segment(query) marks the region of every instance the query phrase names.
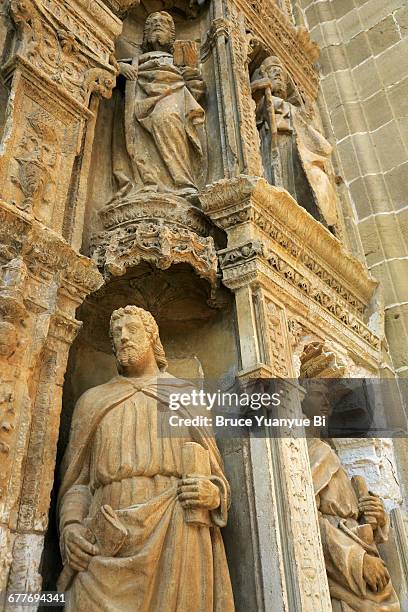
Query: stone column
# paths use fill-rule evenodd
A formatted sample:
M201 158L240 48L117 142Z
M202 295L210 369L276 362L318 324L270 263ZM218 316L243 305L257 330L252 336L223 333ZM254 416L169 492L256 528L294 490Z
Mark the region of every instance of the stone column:
M236 522L243 525L249 512L251 529L248 544L239 561L249 572L249 558L253 559L253 580L245 578L256 593L256 603L245 602L245 594L239 591L248 588L248 584L238 583L232 561L231 572L239 609L260 610L331 610L331 606L322 551L306 442L287 433L287 437L275 437L269 431L264 438L250 438L234 445L235 458L230 447L224 453L227 469L236 477L236 456L243 455L245 466L245 487L235 487L247 491L248 502L240 491L239 506L242 517L235 505ZM219 253L224 284L234 292L241 363L240 379L277 377L282 379L283 400L279 416L299 416L301 412L299 392L294 380L293 360L288 321L287 296L270 280L271 262L267 263L269 239L260 229L263 215L255 204L253 187L262 185L269 194L268 204L272 207L274 189L261 180L257 182L243 176L233 181L222 181L208 189L202 198L206 211L217 224L228 231L228 248ZM234 535L226 533L228 546L233 553ZM291 200L295 208L296 203L287 195L287 205Z
M85 194L83 184L87 177L97 102L94 93L109 97L115 82L116 70L112 57L115 38L121 30L121 23L100 0L91 3L75 0L68 5L58 0L13 0L7 4L9 23L14 23L14 33L6 60L1 69L8 91L7 110L0 151L0 212L2 249L0 255L0 321L2 394L0 398L0 450L2 457L0 479L0 589L37 590L41 587L39 569L53 481L63 381L69 349L79 327L74 313L87 294L97 289L102 283L102 278L94 264L74 248L79 247Z

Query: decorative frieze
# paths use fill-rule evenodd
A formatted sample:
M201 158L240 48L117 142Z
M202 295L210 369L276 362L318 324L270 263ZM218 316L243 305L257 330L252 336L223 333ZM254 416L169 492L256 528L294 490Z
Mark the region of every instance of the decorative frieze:
M89 4L81 0L70 2L65 0L13 0L7 5L17 31L1 69L2 75L10 90L4 132L5 136L0 156L0 197L60 233L71 236L71 227L79 221L72 217L67 228L66 217L67 199L77 197L70 187L75 161L80 152L82 139L87 120L94 116L89 107L92 93L109 98L116 83L117 65L113 55L115 38L121 30L121 23L106 8L100 0L94 1L92 11Z
M22 256L30 274L41 277L48 271L62 282L63 278L67 282L76 285L79 295L83 292L90 292L95 290L103 283L102 279L93 262L86 257L78 254L70 245L56 234L25 213L16 209L12 206L0 201L0 217L1 229L0 238L4 249L15 257Z
M234 229L250 221L254 231L259 230L257 238L264 243L266 235L282 254L288 255L293 263L304 265L347 302L352 309L361 314L365 309L377 284L370 276L361 263L350 255L339 241L294 200L286 190L270 186L263 178L242 176L229 180L221 180L208 187L200 197L205 211L217 225L228 231L230 237L229 245L234 246Z
M272 280L283 288L289 285L294 289L294 296L300 304L305 305L305 298L312 301L316 306L313 310L317 312L325 311L327 320L332 320L332 326L337 321L336 326L345 333L346 329L376 351L380 350L381 340L375 333L370 330L358 316L353 314L347 306L338 296L335 292L325 288L319 280L305 272L301 273L287 263L285 259L278 257L275 253L266 251L261 256L254 253L247 257L244 264L244 259L241 255L236 266L230 262L228 266L223 264L224 259L231 261L227 250L220 252L221 266L223 283L232 289L264 279L265 286L269 286ZM232 253L236 253L238 249L232 249ZM244 249L249 249L248 245L244 245Z
M51 81L69 91L75 99L86 106L91 92L102 85L101 95L109 96L115 83L116 68L111 59L114 51L113 36L117 36L121 29L120 22L114 23L112 15L109 25L106 19L104 25L110 27L107 33L99 25L93 15L80 10L80 3L69 4L63 0L11 0L10 11L19 33L19 40L14 54L3 69L7 73L12 65L21 58L26 60L34 67L50 77ZM98 0L93 3L97 6L102 4Z

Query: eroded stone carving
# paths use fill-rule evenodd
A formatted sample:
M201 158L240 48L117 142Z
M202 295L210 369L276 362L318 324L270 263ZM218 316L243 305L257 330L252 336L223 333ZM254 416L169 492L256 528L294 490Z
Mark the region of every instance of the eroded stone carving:
M15 174L11 174L11 181L19 187L24 196L18 206L23 210L31 212L41 206L48 208L55 197L56 187L56 173L58 172L61 153L57 135L50 116L46 111L38 108L28 116L28 129L24 134L15 157L18 170ZM40 216L46 217L46 215L40 213Z
M87 104L91 93L96 90L105 97L110 97L115 83L116 70L111 58L113 51L112 42L99 27L89 28L81 13L58 0L47 0L41 3L36 0L11 0L10 5L10 12L19 32L19 39L16 51L21 62L28 61L34 68L42 71L54 84L67 88L74 99L83 104ZM115 34L119 33L120 29L118 25L115 29ZM93 10L98 11L99 7L95 6Z
M342 378L346 372L346 367L328 342L312 342L306 346L300 358L301 364L301 373L302 377L311 378L317 377L324 378Z
M13 323L24 317L26 313L26 309L24 303L24 292L27 275L27 267L20 255L9 261L8 263L0 267L0 313L5 320Z
M124 274L130 267L135 266L142 261L149 261L153 263L160 269L165 269L176 263L189 263L199 275L207 279L214 287L217 282L217 255L212 237L201 237L191 230L176 224L157 219L156 221L142 220L103 234L95 238L95 244L93 248L93 258L99 267L104 269L106 274L115 276Z
M304 298L309 298L351 331L378 351L380 347L380 339L362 320L368 302L376 285L357 260L352 259L339 243L321 224L317 224L305 210L283 189L270 186L264 179L240 176L231 180L221 180L207 187L200 196L204 209L213 221L228 232L239 243L218 252L223 275L223 283L232 288L244 285L251 279L255 280L257 273L261 271L278 282L288 283L302 293ZM242 232L249 222L253 222L253 227L260 229L254 234L260 238L243 243ZM263 242L263 237L266 233L270 239L271 250ZM263 261L267 262L268 267L263 265Z
M148 194L158 192L184 196L195 195L206 176L206 142L204 126L205 113L198 101L203 96L205 89L199 66L199 55L196 43L191 41L176 41L174 20L169 13L163 11L153 13L146 19L140 55L119 62L120 73L127 79L126 87L124 117L117 108L116 121L123 124L127 154L130 160L130 169L124 157L123 144L119 142L120 125L116 126L114 138L113 171L118 189L113 201L119 201L124 198L139 199L148 203ZM122 105L119 98L118 106Z
M270 55L253 74L251 85L252 93L256 102L257 125L260 133L262 156L265 176L270 183L287 189L291 195L306 207L308 206L306 202L310 185L319 210L328 226L334 226L337 221L337 197L328 165L332 149L331 145L313 125L301 97L279 59Z
M305 28L296 28L289 18L278 9L275 3L271 3L267 0L233 0L233 2L245 16L247 29L251 34L259 39L267 49L274 51L285 65L290 73L303 97L313 100L317 95L319 83L318 73L314 68L314 64L319 55L319 48L310 38L309 34L305 34Z
M360 476L350 479L335 452L328 443L318 438L310 438L308 442L309 454L314 488L319 515L319 521L333 610L369 610L400 611L400 606L387 569L379 553L377 544L387 541L389 529L389 518L384 509L383 500L369 492L364 478ZM312 419L316 414L330 416L330 406L324 381L315 380L308 381L308 393L302 405L304 413Z
M229 487L212 433L204 428L184 429L182 438L166 436L167 415L164 408L171 392L185 387L185 383L165 373L167 363L155 321L149 313L133 305L112 313L110 332L120 374L108 383L87 391L80 399L75 409L69 445L63 462L59 509L61 543L65 566L59 582L59 589L71 588L68 610L84 610L95 605L123 610L146 609L159 611L171 608L190 610L192 601L201 601L204 609L234 610L227 564L219 528L226 524L229 501ZM132 436L118 436L117 431L134 431Z

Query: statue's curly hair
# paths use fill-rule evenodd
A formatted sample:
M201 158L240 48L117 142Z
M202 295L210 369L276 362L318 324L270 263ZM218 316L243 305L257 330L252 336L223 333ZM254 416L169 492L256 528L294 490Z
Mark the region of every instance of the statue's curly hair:
M164 350L160 339L158 326L154 318L151 313L141 308L134 305L128 305L125 307L113 311L110 320L110 337L112 341L112 326L113 322L118 320L124 316L127 315L135 316L140 318L151 342L157 365L160 371L165 371L168 365Z
M168 49L169 53L173 53L174 44L176 37L175 26L173 18L168 12L164 11L157 11L150 14L146 19L143 32L142 51L147 52L151 50L151 48L147 38L150 30L152 18L159 14L163 15L166 19L170 28L171 34L171 40Z

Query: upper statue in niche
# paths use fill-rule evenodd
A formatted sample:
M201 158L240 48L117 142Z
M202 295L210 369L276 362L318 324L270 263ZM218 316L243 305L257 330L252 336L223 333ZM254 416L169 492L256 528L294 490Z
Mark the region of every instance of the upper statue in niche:
M204 95L205 87L200 70L197 43L190 41L176 41L174 20L169 13L163 11L150 14L146 19L140 55L119 61L120 72L126 79L126 86L124 110L116 109L113 142L113 169L117 190L114 201L147 193L158 192L187 197L197 193L206 168L205 113L198 101ZM124 138L126 148L122 147Z
M316 217L325 221L329 227L337 223L337 198L329 168L329 163L332 147L326 139L312 124L302 100L293 87L288 74L277 56L268 56L253 73L251 81L252 94L256 105L256 119L261 142L261 151L265 177L271 184L284 188L303 206Z

